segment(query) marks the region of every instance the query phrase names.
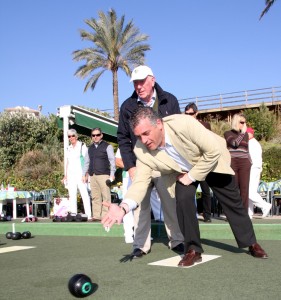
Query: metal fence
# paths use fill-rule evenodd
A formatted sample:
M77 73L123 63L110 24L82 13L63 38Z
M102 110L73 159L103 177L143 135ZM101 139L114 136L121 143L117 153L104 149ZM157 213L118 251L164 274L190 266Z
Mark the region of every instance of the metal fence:
M214 95L179 99L180 108L183 111L186 105L191 102L194 102L197 106L200 112L227 110L231 107L247 107L256 106L262 103L268 105L281 104L281 86L276 87L266 88L251 90L234 92Z
M220 111L224 110L228 110L231 108L243 108L258 107L261 103L265 103L265 105L274 105L281 104L281 85L276 87L264 88L259 89L242 91L226 93L214 95L193 97L187 98L179 99L179 103L181 111L183 112L186 105L191 102L194 102L197 106L201 114L202 113ZM115 110L111 109L105 109L100 111L105 111L113 116Z

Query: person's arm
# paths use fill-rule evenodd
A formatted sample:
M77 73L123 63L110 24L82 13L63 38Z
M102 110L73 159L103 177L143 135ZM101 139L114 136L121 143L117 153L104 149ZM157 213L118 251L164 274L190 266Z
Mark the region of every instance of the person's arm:
M116 167L124 169L122 168L124 168L124 164L121 156L120 149L118 148L115 155L115 161Z
M125 198L118 207L116 204L103 202L103 206L107 207L109 208L108 213L103 217L101 222L105 228L109 228L113 226L117 221L117 224L121 224L124 215L130 211L135 209L142 201L146 195L147 190L151 183L152 173L152 169L148 166L144 164L137 160L137 170L135 179L130 186L127 191Z
M133 150L136 139L132 132L131 131L129 124L129 116L127 111L126 113L126 109L121 107L119 120L117 134L117 139L125 169L127 171L131 168L135 167L136 165L136 158L134 153Z
M114 150L112 146L113 145L108 145L107 149L106 149L108 157L110 164L110 177L111 181L114 181L115 177L115 173L116 169L115 160Z
M233 148L238 148L243 139L244 139L245 133L240 132L240 133L235 134L231 131L228 131L224 133L224 136L226 140L228 146L231 146Z
M84 159L84 165L82 171L82 175L85 176L86 176L87 172L88 174L89 164L90 163L88 149L85 145L83 147L87 148L84 151L84 155L83 153Z
M124 169L122 168L124 168L124 164L123 163L122 158L118 158L116 157L115 159L116 167Z

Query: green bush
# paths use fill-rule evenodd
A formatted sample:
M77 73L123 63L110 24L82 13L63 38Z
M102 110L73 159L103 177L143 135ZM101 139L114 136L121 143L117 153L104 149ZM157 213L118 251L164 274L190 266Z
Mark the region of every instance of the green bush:
M281 146L274 146L263 150L263 165L262 180L267 182L279 180L281 177L281 168L280 164L281 160Z
M246 118L248 127L253 127L255 131L255 138L258 140L265 140L267 141L271 139L274 135L276 131L277 121L276 115L266 107L264 103L257 109L248 109L243 112Z

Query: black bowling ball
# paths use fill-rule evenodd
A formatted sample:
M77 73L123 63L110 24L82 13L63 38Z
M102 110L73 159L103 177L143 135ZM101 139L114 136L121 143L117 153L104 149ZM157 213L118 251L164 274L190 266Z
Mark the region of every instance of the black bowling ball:
M77 274L73 276L72 276L69 281L68 284L68 288L71 294L76 297L79 298L81 298L86 297L90 295L96 290L97 286L97 285L92 283L91 278L84 274Z

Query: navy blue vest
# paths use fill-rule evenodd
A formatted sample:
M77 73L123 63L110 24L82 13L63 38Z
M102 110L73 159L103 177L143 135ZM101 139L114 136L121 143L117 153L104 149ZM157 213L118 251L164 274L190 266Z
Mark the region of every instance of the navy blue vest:
M107 151L106 151L109 144L105 141L101 141L101 143L96 147L93 142L93 144L89 147L88 151L90 163L89 166L89 175L92 176L93 174L98 175L110 175L110 163L108 158Z

